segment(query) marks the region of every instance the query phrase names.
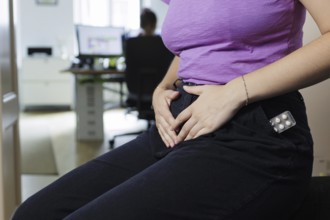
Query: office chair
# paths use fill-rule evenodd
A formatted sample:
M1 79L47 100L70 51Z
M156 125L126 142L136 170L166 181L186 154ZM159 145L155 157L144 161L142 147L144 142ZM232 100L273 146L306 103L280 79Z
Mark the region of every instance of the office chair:
M150 127L154 120L154 113L151 108L153 91L160 82L166 73L169 66L174 57L174 56L164 45L160 36L151 36L149 37L136 37L127 39L125 43L126 81L128 92L126 103L127 107L127 112L137 111L139 119L144 119L148 121L148 127ZM109 139L110 148L114 147L115 138L119 136L135 134L141 133L142 131L132 132L115 135L110 141Z

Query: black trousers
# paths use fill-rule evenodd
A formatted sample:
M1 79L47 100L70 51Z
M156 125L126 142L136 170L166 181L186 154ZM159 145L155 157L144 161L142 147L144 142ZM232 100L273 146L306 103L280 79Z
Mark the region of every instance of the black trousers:
M30 198L19 207L14 216L14 220L24 219L43 220L63 219L70 220L205 220L282 220L289 219L304 197L310 180L312 165L312 140L307 122L303 100L298 91L247 106L240 110L237 115L224 126L215 132L179 144L172 149L165 148L155 126L132 141L93 160L65 175ZM287 110L290 111L297 122L295 126L280 134L276 133L269 123L269 119ZM173 102L171 108L175 115L194 101L198 97L185 93L180 87L181 97Z

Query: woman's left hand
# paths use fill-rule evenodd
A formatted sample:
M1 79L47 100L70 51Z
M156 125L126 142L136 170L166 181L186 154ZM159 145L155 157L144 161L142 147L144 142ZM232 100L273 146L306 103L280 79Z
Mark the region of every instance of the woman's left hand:
M236 114L243 104L245 99L245 94L241 87L236 88L228 85L214 85L192 86L184 86L185 91L191 94L194 94L199 96L197 100L179 114L175 120L174 124L172 125L174 130L178 129L181 125L182 127L178 134L176 144L184 140L189 140L214 131L222 126Z

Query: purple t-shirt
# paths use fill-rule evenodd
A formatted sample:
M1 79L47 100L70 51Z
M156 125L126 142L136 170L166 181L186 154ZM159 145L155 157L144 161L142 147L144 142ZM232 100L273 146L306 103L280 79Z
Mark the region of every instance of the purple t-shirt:
M305 19L305 9L301 3L297 0L162 0L170 5L163 26L162 31L162 35L164 42L169 49L181 58L178 75L186 81L202 84L224 84L232 79L260 68L277 60L297 49L302 46L302 29Z

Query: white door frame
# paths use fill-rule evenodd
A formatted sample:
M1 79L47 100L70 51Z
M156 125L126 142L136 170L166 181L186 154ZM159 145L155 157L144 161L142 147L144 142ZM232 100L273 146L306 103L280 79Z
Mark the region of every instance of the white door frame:
M20 161L20 154L18 130L18 117L19 113L18 100L17 72L15 43L13 10L13 0L0 0L0 53L0 123L1 127L0 138L0 219L6 220L11 218L12 214L21 201Z

